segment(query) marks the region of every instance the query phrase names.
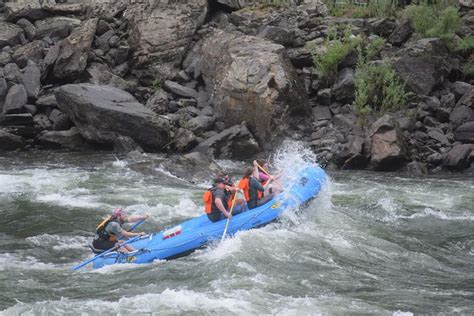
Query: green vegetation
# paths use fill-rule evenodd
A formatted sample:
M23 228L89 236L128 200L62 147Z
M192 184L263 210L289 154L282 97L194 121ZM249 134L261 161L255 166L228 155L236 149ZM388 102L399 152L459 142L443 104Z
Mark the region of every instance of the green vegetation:
M349 27L344 30L344 36L339 40L337 36L337 31L333 29L329 31L325 41L325 47L327 48L325 52L320 54L313 54L313 59L315 67L320 71L322 76L329 82L333 81L337 74L338 65L352 52L362 43L362 38L357 36L358 37L352 35L352 29Z
M362 117L374 112L385 112L394 111L405 107L409 94L405 90L404 85L397 76L394 69L387 63L369 63L366 54L364 57L364 53L360 48L359 53L359 58L356 71L355 80L355 100L353 104L354 112Z
M470 60L470 61L466 63L463 67L463 72L466 77L470 77L474 78L474 60Z
M422 38L429 37L437 37L449 42L454 39L455 32L459 30L460 26L460 17L457 8L450 6L443 8L439 5L429 5L425 3L417 5L411 5L406 7L403 12L403 15L409 19L416 33Z
M161 87L161 80L158 78L156 78L152 83L152 85L155 90L159 90Z
M368 60L370 60L377 56L380 51L381 47L385 44L385 39L381 37L377 37L377 38L370 42L366 47L366 55Z
M455 51L462 54L467 54L471 53L474 49L474 37L473 35L469 35L465 37L458 41Z
M366 5L362 3L358 4L351 0L340 1L330 0L324 0L329 10L329 15L339 17L362 18L380 17L391 16L395 16L398 2L397 0L380 0L366 1L369 3Z

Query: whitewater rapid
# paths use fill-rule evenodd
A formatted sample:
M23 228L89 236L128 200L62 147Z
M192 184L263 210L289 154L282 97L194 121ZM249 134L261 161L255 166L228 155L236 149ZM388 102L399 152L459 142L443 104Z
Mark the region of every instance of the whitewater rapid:
M187 257L171 261L158 261L148 265L122 265L93 270L89 267L71 273L70 267L92 256L86 245L93 235L94 226L115 207L121 206L130 214L148 213L152 217L140 228L148 232L160 230L202 213L201 196L210 179L202 179L195 184L176 177L170 169L158 168L151 174L131 168L133 161L118 159L109 153L81 153L41 152L33 154L14 154L0 158L0 300L0 315L148 314L171 315L181 314L288 315L346 314L409 315L421 313L470 314L474 309L474 196L474 181L472 177L453 174L414 178L407 175L348 171L330 172L331 180L318 197L300 210L286 212L280 221L260 229L242 232L232 238L198 251ZM310 151L299 145L289 144L272 154L273 168L290 171L317 160ZM232 174L238 175L246 163L226 160L217 162Z

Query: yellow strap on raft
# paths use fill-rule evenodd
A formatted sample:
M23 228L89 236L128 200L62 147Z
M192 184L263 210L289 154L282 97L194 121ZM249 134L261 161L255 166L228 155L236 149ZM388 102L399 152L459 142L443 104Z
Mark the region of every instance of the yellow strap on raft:
M105 218L96 228L96 230L100 228L108 221L113 217L111 216L109 216Z

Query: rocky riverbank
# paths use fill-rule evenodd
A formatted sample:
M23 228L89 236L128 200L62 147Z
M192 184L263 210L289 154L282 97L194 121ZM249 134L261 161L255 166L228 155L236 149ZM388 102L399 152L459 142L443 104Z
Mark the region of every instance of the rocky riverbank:
M246 159L271 148L285 138L306 142L331 168L390 170L408 169L417 174L444 169L465 171L474 160L474 78L462 67L473 58L471 51L455 55L440 38L417 38L408 20L384 18L360 19L330 17L326 6L317 0L295 0L284 6L268 5L252 5L252 1L207 0L181 1L110 0L60 1L17 0L0 3L0 150L19 150L31 148L66 148L74 150L108 149L125 152L133 150L155 152L184 153L195 152L218 158ZM397 74L412 93L405 108L392 113L374 113L362 119L354 112L356 52L351 53L339 64L336 78L328 83L314 67L314 55L325 50L325 39L334 27L340 31L349 24L352 34L368 41L376 37L386 39L372 62L390 61ZM474 10L462 8L459 36L474 34Z

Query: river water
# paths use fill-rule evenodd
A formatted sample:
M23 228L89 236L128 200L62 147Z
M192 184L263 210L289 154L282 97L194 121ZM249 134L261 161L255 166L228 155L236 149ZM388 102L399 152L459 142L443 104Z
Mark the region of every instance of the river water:
M119 161L111 153L91 153L32 152L5 154L0 160L0 315L153 314L167 315L188 314L196 315L219 314L251 315L258 314L290 315L347 314L408 315L422 313L469 314L474 312L474 180L472 175L449 174L415 178L400 174L347 171L329 172L331 179L318 197L298 212L288 210L280 221L257 230L247 231L181 259L144 265L111 266L96 270L87 267L72 273L70 267L92 256L86 245L98 222L116 206L122 206L131 214L149 213L151 217L140 229L147 232L157 231L201 214L201 196L206 185L204 178L194 184L173 176L172 172L156 167L153 173L139 171L126 159ZM275 156L275 166L291 171L291 165L309 163L301 148L291 148ZM219 161L220 166L236 171L242 168L242 162Z

